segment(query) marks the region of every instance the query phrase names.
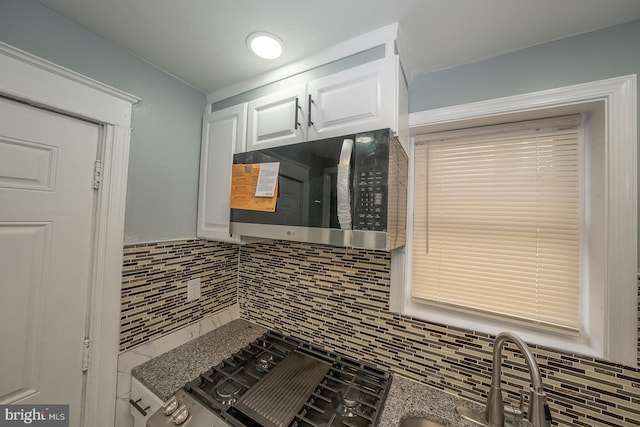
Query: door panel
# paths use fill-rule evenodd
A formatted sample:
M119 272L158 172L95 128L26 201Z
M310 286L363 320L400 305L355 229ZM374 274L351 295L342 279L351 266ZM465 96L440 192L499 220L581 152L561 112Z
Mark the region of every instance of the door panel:
M395 67L395 58L387 57L312 81L308 85L308 92L313 100L310 113L312 125L308 130L308 136L310 140L379 129L394 127L395 95L394 81Z
M0 395L5 400L17 400L25 398L36 393L39 387L38 380L41 355L39 348L42 342L43 320L41 315L45 292L44 282L46 267L46 256L51 228L51 223L0 223L0 269L3 273L3 282L19 283L23 286L13 288L13 292L9 297L0 299L0 310L3 318L11 319L10 322L0 322L0 332L3 342L1 360L12 361L10 369L3 369L2 382L0 382ZM19 268L26 265L29 268Z
M0 347L0 403L43 404L70 404L70 426L79 426L84 378L82 370L82 349L85 336L89 290L94 207L93 168L97 153L100 126L5 99L0 97L0 272L0 292L3 297L0 303L0 334L11 343Z
M42 190L48 190L52 191L54 183L57 152L56 148L47 145L30 143L26 141L14 140L5 137L0 140L0 188L6 188Z
M302 106L304 102L305 90L304 85L299 85L249 102L248 109L248 124L247 151L279 146L303 141L305 137L304 129L306 125Z
M237 243L241 242L240 236L231 236L229 230L229 221L230 215L229 204L231 180L231 168L234 151L242 151L246 142L246 121L247 105L244 103L205 115L203 119L198 210L197 234L199 238Z

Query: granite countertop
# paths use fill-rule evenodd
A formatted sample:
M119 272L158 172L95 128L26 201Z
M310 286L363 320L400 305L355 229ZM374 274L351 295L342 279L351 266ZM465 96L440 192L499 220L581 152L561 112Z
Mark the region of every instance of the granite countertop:
M481 409L481 405L466 400L440 390L398 375L394 373L392 382L379 422L379 427L398 427L403 419L411 417L423 417L447 427L468 427L476 425L458 417L455 411L456 406L461 405Z
M185 384L241 349L267 332L266 328L239 319L233 321L176 348L160 355L132 369L132 376L138 380L151 391L164 401L168 399Z
M187 382L197 378L199 374L209 369L267 332L266 328L239 319L231 322L136 367L132 371L132 376L138 380L163 400L167 400ZM455 407L460 404L479 407L478 405L437 389L394 374L386 402L378 423L379 427L397 427L404 418L416 416L428 418L447 427L465 427L474 425L460 419L455 412Z

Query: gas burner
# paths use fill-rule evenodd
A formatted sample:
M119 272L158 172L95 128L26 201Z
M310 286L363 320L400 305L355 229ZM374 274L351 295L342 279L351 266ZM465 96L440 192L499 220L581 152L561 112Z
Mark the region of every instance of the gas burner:
M257 357L256 362L254 366L257 371L262 372L267 372L272 368L273 364L273 356L269 354L265 353L262 353L261 355Z
M277 367L291 363L288 358L297 354L296 358L316 359L331 366L327 372L311 381L315 386L311 385L305 402L284 403L283 411L292 418L291 422L283 422L282 426L311 427L376 427L390 384L390 374L386 371L348 357L275 332L269 332L202 374L178 392L181 399L193 407L202 407L197 416L190 410L194 421L188 425L252 427L259 425L256 421L256 416L264 416L254 411L256 400L274 404L274 395L281 396L282 385L273 388L274 392L270 392L275 377L278 381L288 378L286 373ZM167 418L160 410L149 427L166 427ZM300 395L307 394L304 390Z
M340 415L347 418L351 418L357 416L362 413L362 393L357 389L349 387L345 390L339 390L333 398L332 401L335 411Z
M240 395L242 391L242 386L230 378L226 378L217 383L215 389L215 393L217 400L225 406L230 406L236 403L237 399Z

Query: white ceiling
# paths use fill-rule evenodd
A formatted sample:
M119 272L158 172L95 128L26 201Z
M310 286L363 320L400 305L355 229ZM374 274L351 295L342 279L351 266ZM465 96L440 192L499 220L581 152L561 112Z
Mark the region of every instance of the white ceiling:
M39 0L42 4L126 48L145 60L207 94L310 55L322 49L395 22L399 23L403 43L407 54L403 61L409 77L428 71L476 61L512 51L640 18L640 1L636 0ZM285 42L285 53L279 60L271 62L260 60L249 53L245 46L245 39L252 31L267 31L275 34Z

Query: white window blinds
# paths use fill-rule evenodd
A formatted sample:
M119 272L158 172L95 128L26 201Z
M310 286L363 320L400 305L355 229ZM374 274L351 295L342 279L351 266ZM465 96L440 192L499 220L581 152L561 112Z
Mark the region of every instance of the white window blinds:
M412 299L419 301L575 331L579 328L579 289L581 208L580 115L421 135L416 137L415 164L415 188Z

